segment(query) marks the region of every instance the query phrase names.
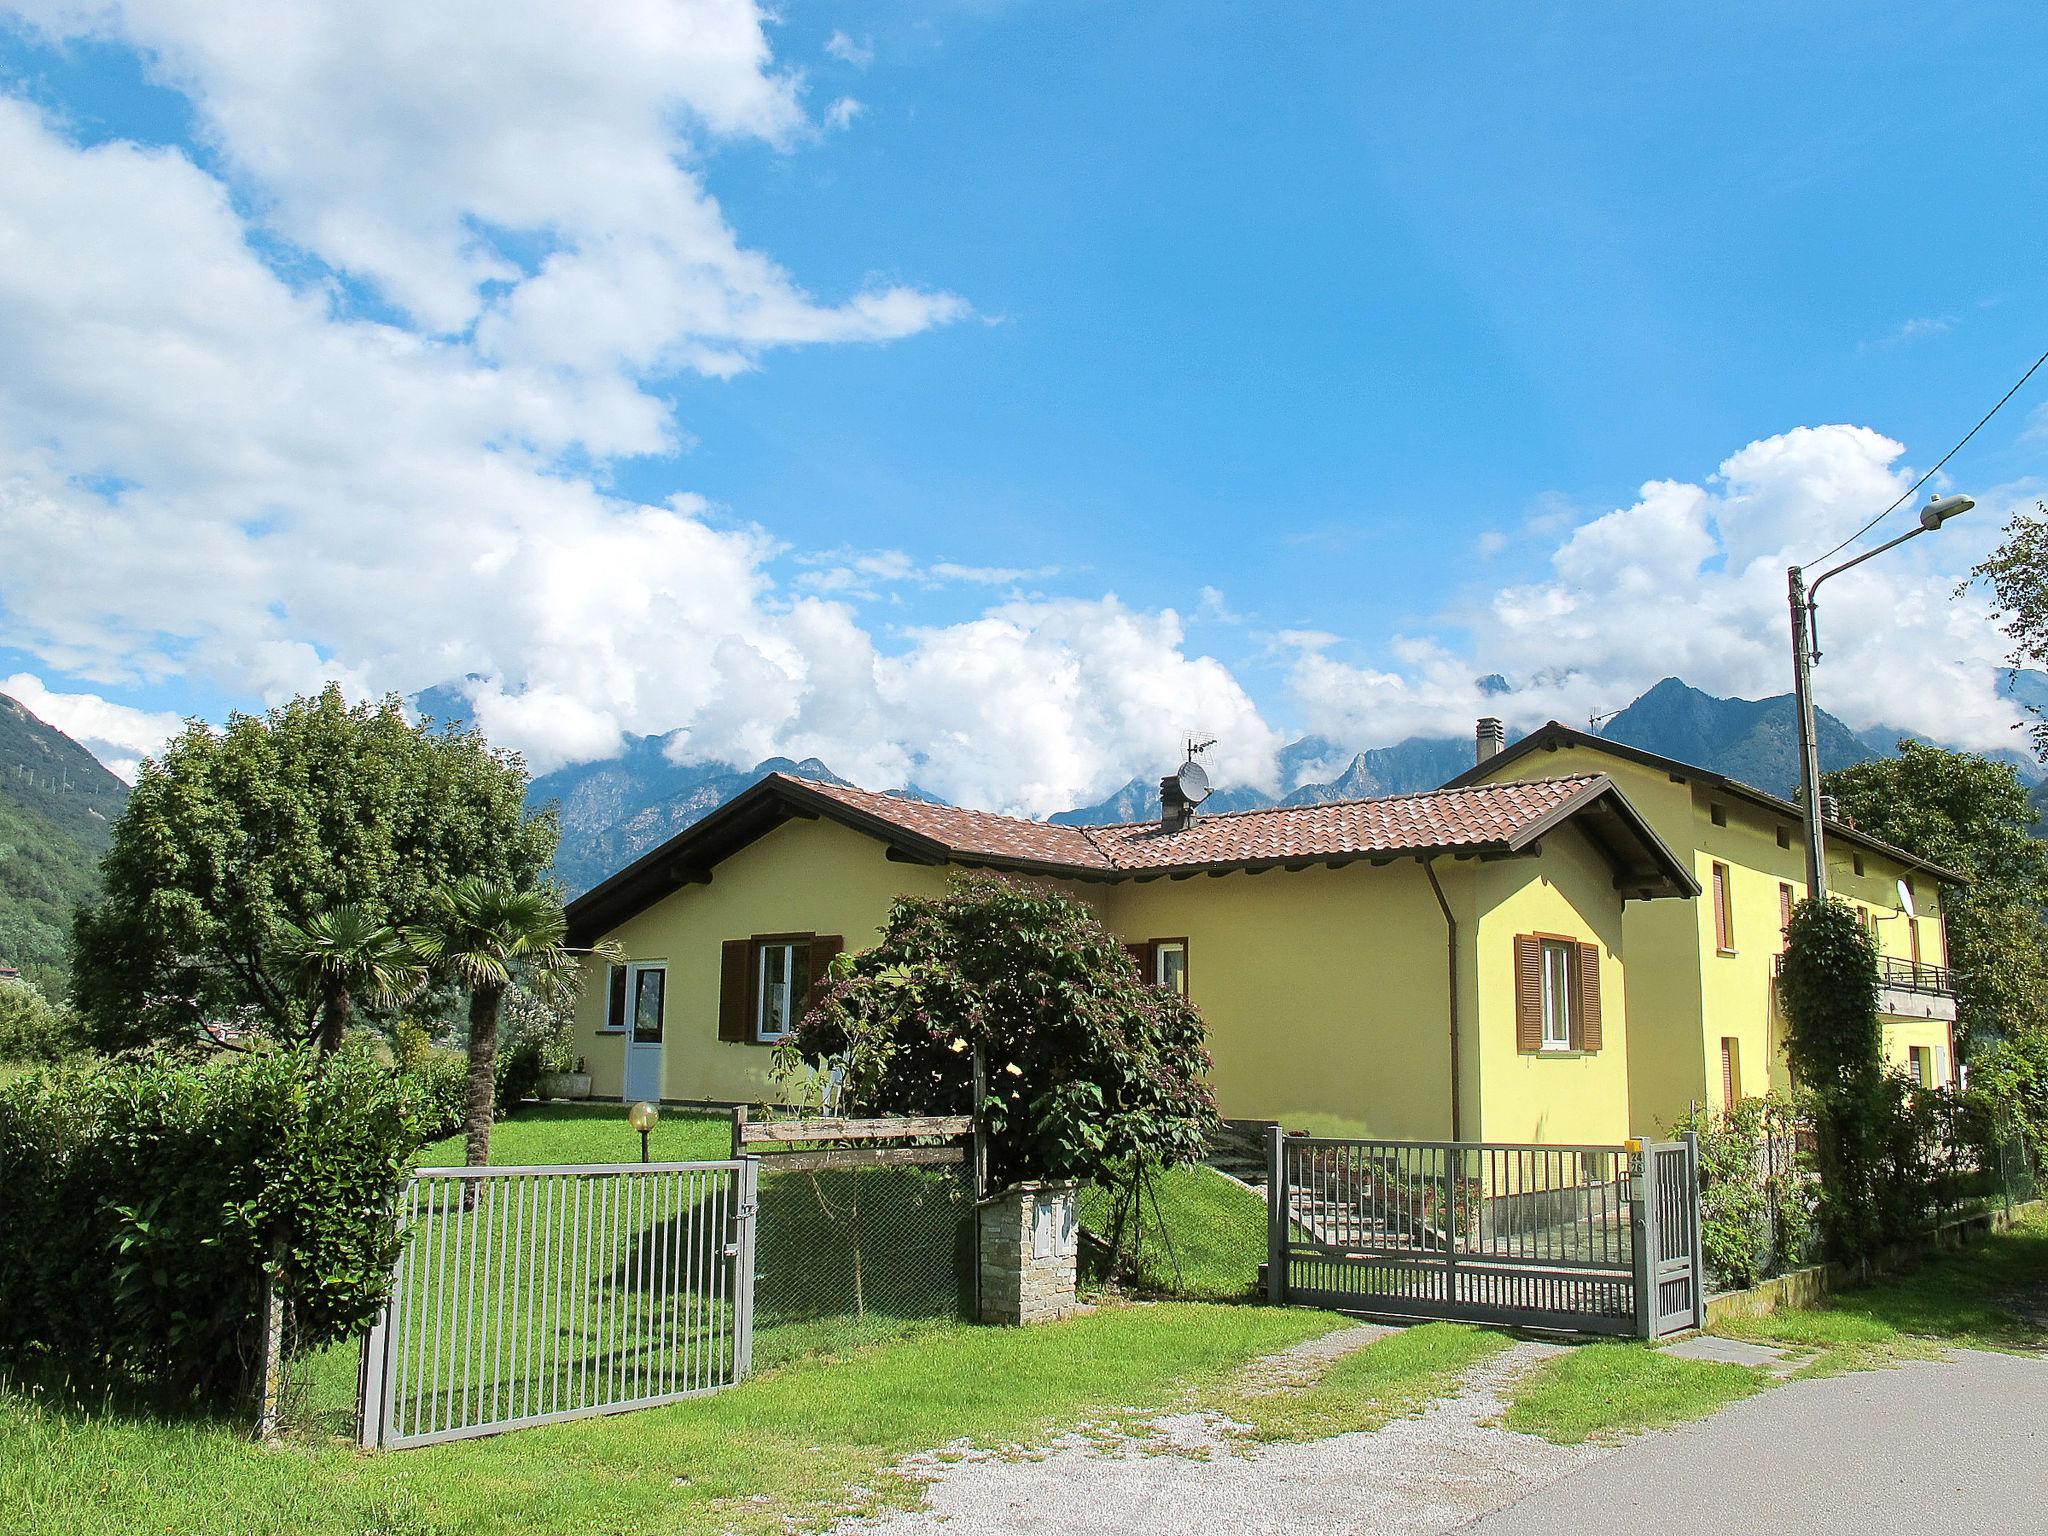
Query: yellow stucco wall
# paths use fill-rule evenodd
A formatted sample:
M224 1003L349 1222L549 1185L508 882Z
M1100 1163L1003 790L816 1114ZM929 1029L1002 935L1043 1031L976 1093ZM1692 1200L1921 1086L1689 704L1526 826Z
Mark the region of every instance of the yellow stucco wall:
M1405 859L1376 869L1369 864L1114 883L1054 882L1094 906L1123 940L1187 939L1190 994L1207 1022L1219 1108L1229 1118L1274 1118L1297 1130L1436 1139L1450 1134L1447 958L1443 917L1420 865ZM1548 839L1541 857L1488 863L1440 858L1438 875L1460 924L1464 1134L1469 1138L1616 1142L1627 1134L1627 1032L1621 908L1608 868L1570 827ZM718 865L710 884L682 887L612 932L628 960L668 964L663 1096L673 1099L755 1102L775 1096L767 1048L717 1040L720 944L762 931L840 933L851 950L873 943L897 893L941 891L949 871L887 861L880 843L828 820L787 823ZM1605 1046L1596 1056L1519 1061L1514 1050L1513 935L1541 929L1601 943ZM601 1030L606 992L597 967L578 1007L579 1040L600 1097L622 1092L624 1036Z
M1526 754L1488 777L1526 779L1605 771L1679 857L1687 861L1704 894L1697 902L1635 902L1625 909L1632 1090L1637 1130L1662 1133L1697 1104L1725 1109L1720 1042L1732 1038L1742 1097L1790 1087L1772 965L1782 950L1780 883L1790 886L1795 903L1807 892L1798 822L1750 801L1593 748L1569 746ZM1827 842L1832 893L1878 915L1879 948L1884 954L1908 958L1912 943L1895 884L1908 870L1896 861L1833 838ZM1946 964L1939 887L1923 873L1912 880L1923 963ZM1932 1029L1946 1048L1946 1026L1886 1017L1886 1058L1903 1066L1908 1045L1927 1044ZM1715 863L1727 867L1734 952L1724 954L1717 940L1712 893Z
M1189 941L1189 993L1208 1025L1219 1111L1228 1118L1275 1118L1290 1128L1326 1134L1437 1138L1449 1135L1447 957L1443 918L1419 865L1406 861L1377 868L1364 863L1107 886L1103 910L1110 927L1130 942L1185 936ZM1443 860L1447 896L1467 878L1467 867Z
M721 942L760 933L805 932L843 935L849 950L869 947L877 940L893 897L900 893L935 893L946 884L943 870L888 861L881 842L823 819L785 823L720 863L710 884L684 886L612 931L628 961L662 961L668 965L664 1034L663 1097L756 1103L774 1097L766 1046L725 1042L716 1038ZM607 997L600 963L594 966L577 1008L579 1048L590 1066L594 1095L616 1098L623 1089L623 1035L601 1030Z
M1477 925L1476 965L1478 1058L1481 1121L1467 1136L1489 1141L1616 1144L1632 1134L1629 1082L1630 1035L1624 963L1623 906L1613 889L1613 869L1569 827L1546 838L1541 857L1480 864L1472 867ZM1513 940L1525 933L1548 933L1600 945L1602 1044L1597 1052L1523 1052L1516 1049Z

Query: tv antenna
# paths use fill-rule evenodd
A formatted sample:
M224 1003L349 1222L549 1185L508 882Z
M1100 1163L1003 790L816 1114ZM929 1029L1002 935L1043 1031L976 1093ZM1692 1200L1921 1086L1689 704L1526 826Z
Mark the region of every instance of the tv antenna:
M1216 744L1215 738L1200 742L1190 736L1186 741L1186 759L1175 776L1183 794L1191 804L1200 804L1212 791L1206 771L1197 760L1199 755Z

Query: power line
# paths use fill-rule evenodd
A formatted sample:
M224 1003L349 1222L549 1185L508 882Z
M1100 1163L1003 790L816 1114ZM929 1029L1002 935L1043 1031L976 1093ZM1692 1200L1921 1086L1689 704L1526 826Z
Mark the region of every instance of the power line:
M2048 352L2043 352L2019 379L1959 442L1893 503L1827 552L1805 563L1814 564L1827 559L1860 538L1907 501L1975 436L2048 360Z

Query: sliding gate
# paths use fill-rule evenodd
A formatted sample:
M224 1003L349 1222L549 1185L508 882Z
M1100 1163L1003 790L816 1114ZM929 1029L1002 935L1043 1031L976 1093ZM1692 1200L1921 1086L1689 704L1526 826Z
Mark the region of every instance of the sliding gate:
M1439 1318L1583 1333L1655 1338L1701 1325L1704 1315L1698 1235L1697 1158L1693 1140L1620 1146L1571 1146L1362 1140L1285 1136L1275 1127L1269 1143L1269 1293L1271 1300L1397 1318Z
M726 1387L746 1375L750 1360L757 1163L750 1159L719 1162L422 1169L401 1195L402 1250L389 1303L365 1345L361 1404L363 1444L399 1448L661 1403Z

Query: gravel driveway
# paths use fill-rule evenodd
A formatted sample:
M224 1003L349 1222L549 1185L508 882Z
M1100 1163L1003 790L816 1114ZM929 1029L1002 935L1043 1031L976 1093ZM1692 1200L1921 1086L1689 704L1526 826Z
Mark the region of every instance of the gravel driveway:
M1160 1418L1138 1439L1074 1435L1021 1459L958 1449L913 1458L904 1469L930 1482L923 1508L838 1525L833 1536L1166 1536L1205 1530L1297 1536L1318 1532L1437 1533L1475 1528L1474 1536L1524 1536L1615 1528L1710 1533L1761 1529L1863 1536L1937 1523L1945 1535L2038 1528L2048 1487L2048 1361L1966 1353L1882 1371L1787 1384L1688 1427L1613 1444L1566 1447L1485 1424L1503 1409L1503 1385L1556 1351L1556 1346L1523 1342L1468 1374L1462 1394L1379 1430L1300 1444L1250 1445L1213 1414L1190 1413ZM1360 1328L1302 1346L1302 1364L1378 1335ZM1290 1375L1285 1354L1258 1368L1277 1382Z
M838 1536L1142 1536L1207 1529L1249 1534L1348 1531L1416 1533L1453 1531L1613 1452L1608 1446L1565 1447L1482 1424L1503 1409L1502 1384L1557 1351L1553 1345L1518 1343L1468 1375L1464 1392L1412 1418L1396 1420L1377 1431L1300 1444L1248 1445L1214 1414L1189 1413L1153 1420L1151 1436L1107 1445L1082 1433L1067 1437L1042 1454L1016 1459L980 1454L952 1462L942 1452L914 1459L905 1468L931 1481L924 1508L839 1525ZM1356 1329L1336 1336L1346 1343L1365 1343L1384 1330ZM1266 1363L1265 1374L1285 1377L1287 1355ZM1331 1339L1304 1345L1304 1352L1328 1354Z

